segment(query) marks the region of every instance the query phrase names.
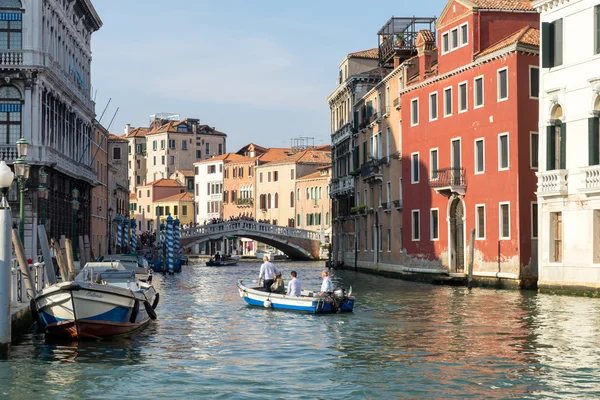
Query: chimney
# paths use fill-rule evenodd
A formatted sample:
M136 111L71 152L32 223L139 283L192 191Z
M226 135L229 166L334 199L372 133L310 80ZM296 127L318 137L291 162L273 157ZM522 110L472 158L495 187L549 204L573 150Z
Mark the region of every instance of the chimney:
M435 38L432 32L428 30L422 30L417 33L416 45L418 54L419 66L419 77L421 81L427 78L431 68L432 62L433 53L433 49L435 45Z
M131 130L131 124L127 123L129 124L126 124L124 131L124 133L126 136L129 135L129 134Z

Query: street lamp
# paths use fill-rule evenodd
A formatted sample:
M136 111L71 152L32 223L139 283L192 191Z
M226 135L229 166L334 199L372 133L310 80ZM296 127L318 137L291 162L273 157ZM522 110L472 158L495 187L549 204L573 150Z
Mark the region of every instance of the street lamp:
M38 197L42 204L42 225L46 226L46 202L48 199L49 190L47 184L48 174L43 166L40 171L39 177L40 185L37 190L38 192Z
M112 244L111 237L112 239L112 215L113 211L112 207L109 207L107 217L108 215L108 253L109 255L112 254L111 246Z
M20 206L19 221L19 230L21 242L24 243L24 196L26 189L25 184L29 177L30 165L25 162L28 151L28 147L29 143L24 138L20 138L16 143L17 147L18 158L13 163L19 188L19 202Z
M72 191L72 199L71 204L72 202L73 216L73 234L74 240L73 238L74 259L79 260L78 255L78 251L77 228L77 215L80 205L78 198L79 191L75 187Z

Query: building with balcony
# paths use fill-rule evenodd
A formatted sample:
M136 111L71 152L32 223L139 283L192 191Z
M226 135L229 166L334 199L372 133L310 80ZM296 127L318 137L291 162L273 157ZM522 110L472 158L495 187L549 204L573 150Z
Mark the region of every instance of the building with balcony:
M23 137L30 145L24 161L31 166L29 177L25 184L27 191L24 199L25 247L28 257L38 253L33 247L36 221L42 213L41 201L45 201L45 224L49 237L58 238L62 235L73 238L75 231L80 235L90 235L91 190L97 183L90 150L94 127L95 105L91 98L91 36L103 25L90 0L59 1L5 0L0 3L0 82L1 143L0 154L9 165L17 158L16 141ZM49 195L46 200L38 199L36 190L40 185L40 172L43 167L48 176ZM14 216L19 216L19 194L15 183L8 196ZM78 189L80 206L77 215L77 228L73 225L72 189Z
M452 0L447 3L436 24L436 32L420 30L416 38L417 55L400 64L407 83L400 93L402 107L402 152L403 246L404 266L437 273L444 272L464 276L469 260L470 232L474 230L474 275L479 281L525 287L534 286L537 278L537 209L535 193L535 175L538 165L538 122L536 113L538 107L539 19L530 3L513 0L498 2L474 0L467 3Z
M539 216L539 234L538 245L539 269L538 288L549 291L572 290L596 294L600 286L600 132L599 128L600 108L600 6L597 2L589 0L565 2L539 0L532 4L541 14L541 55L539 117L539 164L537 178L537 201L536 210Z
M128 214L129 206L128 167L127 154L129 141L123 136L118 136L110 134L108 138L108 199L107 203L108 208L107 212L109 237L107 245L111 253L114 252L116 244L116 223L114 219L119 215L124 216ZM142 222L138 221L138 231L142 232Z

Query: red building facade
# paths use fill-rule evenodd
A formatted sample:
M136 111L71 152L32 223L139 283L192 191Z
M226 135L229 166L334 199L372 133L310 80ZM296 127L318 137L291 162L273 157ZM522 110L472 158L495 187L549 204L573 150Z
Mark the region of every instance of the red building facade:
M502 278L525 285L536 280L537 262L533 250L537 244L536 172L537 168L539 17L528 2L508 1L472 0L469 5L456 0L448 3L437 22L437 49L432 32L420 31L417 41L419 55L405 62L407 81L404 89L400 91L402 111L403 239L407 265L448 268L449 273L466 273L469 260L470 231L475 228L474 275L484 278Z

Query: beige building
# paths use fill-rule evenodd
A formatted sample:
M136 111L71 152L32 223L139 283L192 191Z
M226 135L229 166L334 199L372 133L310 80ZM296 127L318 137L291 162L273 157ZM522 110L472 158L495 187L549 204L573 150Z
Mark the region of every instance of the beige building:
M256 167L255 198L255 210L254 215L257 220L265 220L273 224L283 226L296 226L296 218L295 200L296 192L296 180L317 171L319 167L331 165L331 154L327 152L308 149L296 153L281 159L265 163Z
M321 240L323 244L330 243L331 235L331 202L329 196L329 191L331 176L331 166L320 167L317 171L296 180L295 212L296 214L296 227L322 233Z
M109 252L113 254L116 244L116 223L114 220L117 215L125 216L128 212L129 206L128 167L127 155L128 153L128 140L123 136L118 136L110 134L108 140L108 204L108 240Z
M157 226L156 220L157 218L157 207L156 202L162 199L182 193L186 192L185 187L180 185L177 181L169 179L160 179L145 185L139 185L135 193L135 204L131 198L130 200L132 204L130 218L135 218L138 223L138 229L141 223L141 231L153 231Z
M124 134L129 143L127 156L128 164L128 176L129 180L128 185L131 192L135 191L136 186L142 184L146 173L146 139L145 137L149 130L148 128L133 128L128 124L125 129Z
M161 216L160 219L162 223L170 214L173 219L179 219L181 225L186 225L193 222L194 214L194 197L191 193L187 192L180 193L158 200L154 202L154 209L158 208Z
M169 177L169 179L176 180L180 185L185 187L188 192L193 193L194 189L194 169L188 170L178 170Z

